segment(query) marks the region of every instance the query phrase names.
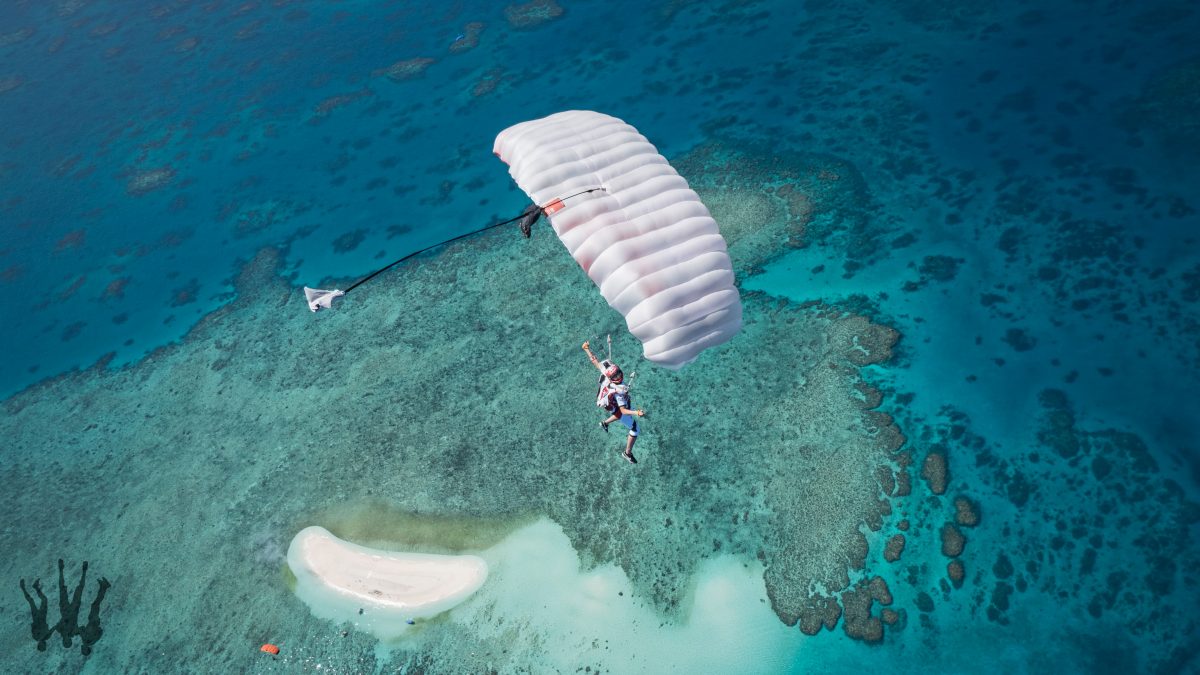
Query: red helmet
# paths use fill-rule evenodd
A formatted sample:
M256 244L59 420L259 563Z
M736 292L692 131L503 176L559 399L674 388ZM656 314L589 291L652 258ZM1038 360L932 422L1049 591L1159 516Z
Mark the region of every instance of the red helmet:
M610 363L606 369L604 370L604 374L607 378L612 379L618 376L622 376L623 374L620 368L614 363Z

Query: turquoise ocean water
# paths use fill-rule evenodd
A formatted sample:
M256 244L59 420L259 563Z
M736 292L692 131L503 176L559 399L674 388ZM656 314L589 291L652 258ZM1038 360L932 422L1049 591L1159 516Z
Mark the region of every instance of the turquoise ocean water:
M1198 672L1200 434L1193 423L1200 364L1200 49L1200 12L1191 3L773 2L403 2L10 0L0 5L0 287L8 320L0 365L0 670L7 672L864 672ZM505 227L425 254L358 289L331 313L309 314L300 287L344 285L405 254L515 215L528 203L491 152L494 136L509 125L568 109L593 109L633 123L708 203L730 245L747 320L738 338L677 373L655 368L544 223L529 241ZM360 622L320 619L297 596L284 559L291 537L311 524L378 549L482 555L492 570L487 584L464 604L394 640L380 640ZM38 652L18 580L42 579L56 621L58 558L72 583L89 560L82 621L102 576L113 582L100 611L104 633L88 657L54 639ZM632 467L597 425L592 372L578 344L609 335L649 417Z

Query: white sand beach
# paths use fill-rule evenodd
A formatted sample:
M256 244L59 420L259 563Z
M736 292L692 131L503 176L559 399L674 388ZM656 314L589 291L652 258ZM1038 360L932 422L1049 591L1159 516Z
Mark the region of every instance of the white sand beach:
M293 538L287 554L288 565L297 579L296 593L310 608L315 615L337 621L349 621L381 636L398 636L406 630L408 620L435 616L457 605L477 590L488 577L488 564L480 557L469 555L443 555L382 551L341 540L322 527L312 526L302 530Z

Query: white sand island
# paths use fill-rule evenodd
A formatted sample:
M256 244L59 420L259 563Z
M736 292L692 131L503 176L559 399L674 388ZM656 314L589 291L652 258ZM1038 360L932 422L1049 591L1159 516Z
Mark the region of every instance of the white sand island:
M408 627L408 620L435 616L457 605L482 586L488 575L488 564L481 558L471 555L446 555L394 552L373 549L341 540L322 527L314 526L301 530L293 539L288 549L287 562L297 581L296 594L318 617L353 623L385 639L403 634Z

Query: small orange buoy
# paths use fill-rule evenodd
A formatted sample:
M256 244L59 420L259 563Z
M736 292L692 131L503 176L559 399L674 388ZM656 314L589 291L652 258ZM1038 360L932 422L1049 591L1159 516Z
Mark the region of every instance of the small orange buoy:
M263 644L260 651L274 655L278 655L280 651L279 647L273 644Z

